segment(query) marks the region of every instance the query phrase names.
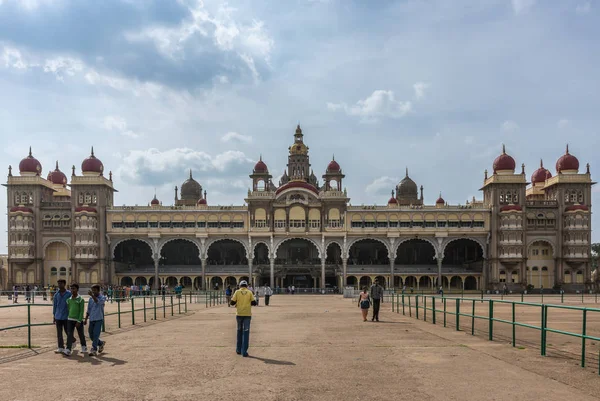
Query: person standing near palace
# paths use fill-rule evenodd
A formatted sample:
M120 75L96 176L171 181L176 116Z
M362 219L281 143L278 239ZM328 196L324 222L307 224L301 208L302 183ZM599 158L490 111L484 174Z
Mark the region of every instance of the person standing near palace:
M256 301L252 292L248 288L248 283L243 279L240 283L240 289L235 292L231 300L231 305L236 306L237 310L236 318L237 324L237 334L236 353L244 357L248 357L249 340L251 316L251 307L256 305Z
M56 327L58 346L56 353L64 353L64 344L63 331L68 336L67 326L68 312L67 300L72 296L71 292L66 289L66 280L60 278L57 283L59 288L57 292L53 296L52 300L53 304L53 323Z
M271 289L269 285L266 285L264 289L265 295L265 306L269 306L270 298L273 294L273 290Z
M383 300L384 291L383 288L379 285L379 281L376 279L370 290L372 301L373 299L373 310L372 321L376 321L379 322L379 315L380 305Z
M227 305L228 307L232 306L230 304L232 295L232 291L231 286L227 286L225 293Z
M94 356L104 351L105 342L100 340L101 330L104 318L104 306L107 298L100 293L100 286L96 284L92 286L91 290L87 293L90 297L88 304L87 313L83 325L87 324L89 318L89 336L92 341L92 347L89 356Z
M71 351L74 340L74 334L76 329L81 343L81 353L87 353L87 349L85 335L83 325L83 321L85 305L85 301L78 293L79 288L78 284L71 284L71 297L67 299L68 311L67 332L68 332L66 348L63 353L67 356L71 355Z

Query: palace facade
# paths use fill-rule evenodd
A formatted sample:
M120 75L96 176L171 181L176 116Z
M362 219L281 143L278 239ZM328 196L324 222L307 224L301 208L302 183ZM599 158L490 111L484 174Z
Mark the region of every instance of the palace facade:
M368 285L377 278L386 287L424 289L439 287L470 290L508 288L519 292L529 286L580 291L591 284L591 177L588 165L581 173L578 159L567 151L557 160L555 176L541 164L528 181L524 166L516 172L516 161L504 151L493 161L493 171L484 175L481 200L474 199L463 205L450 205L440 196L432 206L424 203L423 190L406 174L394 189L385 206L352 206L343 182L345 176L337 160L330 160L320 181L311 168L303 133L298 125L289 152L287 169L277 185L261 156L250 175L251 185L244 206L211 206L206 192L192 174L175 191L173 205L165 205L155 197L147 206L115 206L112 173L105 176L104 164L92 153L82 162L80 174L73 165L70 181L58 165L43 178L41 164L31 153L20 162L18 176L9 168L7 184L8 206L8 236L7 285L53 284L61 277L85 286L94 283L121 285L165 284L199 288L237 284L242 278L257 284L319 288Z

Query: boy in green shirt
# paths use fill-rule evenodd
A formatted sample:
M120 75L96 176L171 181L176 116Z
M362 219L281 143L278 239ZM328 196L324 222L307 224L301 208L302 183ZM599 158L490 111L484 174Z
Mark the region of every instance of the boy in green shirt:
M74 332L76 328L81 344L81 353L87 353L86 341L84 332L83 321L85 305L85 301L78 293L79 288L78 284L72 284L70 288L71 290L72 296L67 299L68 316L67 325L67 344L64 353L67 357L71 355L71 350L74 339Z

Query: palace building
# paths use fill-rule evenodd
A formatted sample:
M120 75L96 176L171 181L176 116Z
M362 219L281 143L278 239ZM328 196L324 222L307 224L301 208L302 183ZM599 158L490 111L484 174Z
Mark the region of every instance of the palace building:
M302 130L298 125L289 152L287 170L276 184L262 156L249 176L251 184L244 206L214 206L192 172L175 192L173 205L165 205L154 196L147 206L115 206L112 173L107 176L102 162L92 153L82 163L80 172L73 166L70 180L57 166L44 177L41 164L31 153L20 162L18 175L9 167L7 184L8 204L8 285L54 285L59 277L84 286L94 283L128 285L182 284L190 289L234 285L244 278L258 285L324 288L368 285L377 279L387 288L409 288L431 290L437 287L470 290L522 290L529 286L581 291L591 284L591 177L588 165L581 173L578 159L567 151L557 160L555 174L541 164L528 180L524 166L516 172L516 161L504 150L493 162L492 173L485 172L481 190L484 196L461 205L450 205L440 196L432 206L425 203L422 189L406 174L393 190L386 204L379 206L353 206L343 183L345 176L338 160L330 160L320 180L312 169Z

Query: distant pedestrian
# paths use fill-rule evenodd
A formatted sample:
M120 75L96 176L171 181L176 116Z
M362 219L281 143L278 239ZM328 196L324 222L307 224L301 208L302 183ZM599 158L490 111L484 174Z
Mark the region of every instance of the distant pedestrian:
M57 283L58 285L58 290L54 295L52 300L53 304L53 323L56 327L58 346L56 353L64 353L64 345L63 331L68 336L67 324L68 318L68 311L67 300L72 296L71 292L66 289L66 280L60 278Z
M13 304L19 303L18 302L18 295L19 287L15 285L14 287L13 285Z
M268 285L266 286L265 287L265 306L269 306L270 298L273 294L273 290L271 289L269 285Z
M104 317L104 308L106 297L100 294L100 285L93 285L91 289L88 293L89 297L87 312L83 325L87 324L89 318L89 336L92 342L92 347L89 356L94 356L104 351L105 342L100 339L101 330Z
M251 316L251 307L257 304L252 292L248 288L248 283L243 279L240 283L240 289L235 292L231 300L232 305L236 306L237 312L236 316L237 326L237 334L236 353L244 357L248 357L249 340Z
M74 343L74 334L76 330L81 343L81 353L87 353L87 349L85 335L83 325L83 321L85 305L85 301L78 293L79 288L78 284L72 284L70 288L71 292L71 297L67 299L68 311L67 331L68 333L66 348L63 353L67 356L71 356L73 341Z
M362 313L363 321L366 322L367 320L368 311L370 307L371 300L366 286L365 286L362 291L359 295L358 307L360 308Z
M293 284L291 287L291 294L294 295L295 293L295 287Z
M376 279L374 283L371 287L370 291L373 302L373 310L372 321L375 321L379 322L379 317L380 305L383 300L384 292L383 287L379 285L379 281Z
M230 307L230 305L232 294L232 290L230 286L227 286L226 291L225 289L225 294L228 307Z

